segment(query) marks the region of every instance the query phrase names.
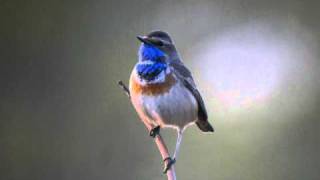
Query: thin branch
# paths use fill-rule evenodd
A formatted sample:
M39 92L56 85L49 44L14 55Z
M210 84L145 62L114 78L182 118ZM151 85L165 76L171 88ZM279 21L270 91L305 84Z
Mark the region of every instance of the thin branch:
M168 149L164 141L159 133L154 139L158 149L160 153L163 160L170 156ZM167 179L170 180L176 180L176 176L174 166L173 164L169 170L168 170L166 174L167 174ZM118 84L130 99L131 96L130 95L130 92L126 85L121 81L119 81ZM149 132L151 131L152 127L150 124L144 123L147 121L142 121L145 125ZM166 163L165 161L164 163Z
M119 82L118 80L118 84L130 99L130 92L126 85L120 80Z

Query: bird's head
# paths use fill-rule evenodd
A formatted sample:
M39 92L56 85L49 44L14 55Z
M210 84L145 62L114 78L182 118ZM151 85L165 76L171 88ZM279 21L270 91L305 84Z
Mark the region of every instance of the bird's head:
M153 31L148 34L144 36L137 36L138 40L142 41L141 42L141 45L138 53L139 57L139 61L143 61L147 60L154 61L163 61L167 62L171 60L172 60L178 56L177 52L172 40L168 34L168 33L161 31Z

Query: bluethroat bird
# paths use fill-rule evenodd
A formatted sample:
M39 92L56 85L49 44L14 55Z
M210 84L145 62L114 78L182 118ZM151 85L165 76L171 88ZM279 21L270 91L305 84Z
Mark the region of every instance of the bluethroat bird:
M131 100L138 114L143 121L153 127L149 134L154 138L159 132L160 128L171 128L176 129L178 133L177 137L176 146L173 158L168 157L164 161L169 160L164 170L164 174L169 169L175 161L180 147L183 132L189 125L196 124L202 132L213 132L214 130L208 121L207 112L202 98L196 86L191 73L183 63L171 38L166 32L160 31L154 31L144 36L136 36L142 42L138 54L138 61L133 70L130 77L129 88L131 96Z

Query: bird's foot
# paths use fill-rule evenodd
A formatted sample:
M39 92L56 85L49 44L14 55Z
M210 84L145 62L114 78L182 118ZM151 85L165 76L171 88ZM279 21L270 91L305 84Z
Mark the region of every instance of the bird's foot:
M159 135L160 130L160 126L158 126L154 127L154 128L150 130L149 135L154 138L158 135Z
M168 157L163 160L165 164L165 166L163 170L163 173L166 174L167 172L172 166L176 161L177 160L170 158L172 157Z

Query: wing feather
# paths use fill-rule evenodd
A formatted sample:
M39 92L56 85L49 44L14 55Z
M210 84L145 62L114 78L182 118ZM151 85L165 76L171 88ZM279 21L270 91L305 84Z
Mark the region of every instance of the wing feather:
M191 72L187 69L181 61L174 61L176 62L171 62L169 65L173 68L176 75L179 80L181 80L186 88L190 91L195 98L198 104L198 120L196 123L201 130L206 132L208 131L212 131L213 133L213 129L212 127L209 123L208 121L208 117L205 105L200 93L197 88L192 76Z

